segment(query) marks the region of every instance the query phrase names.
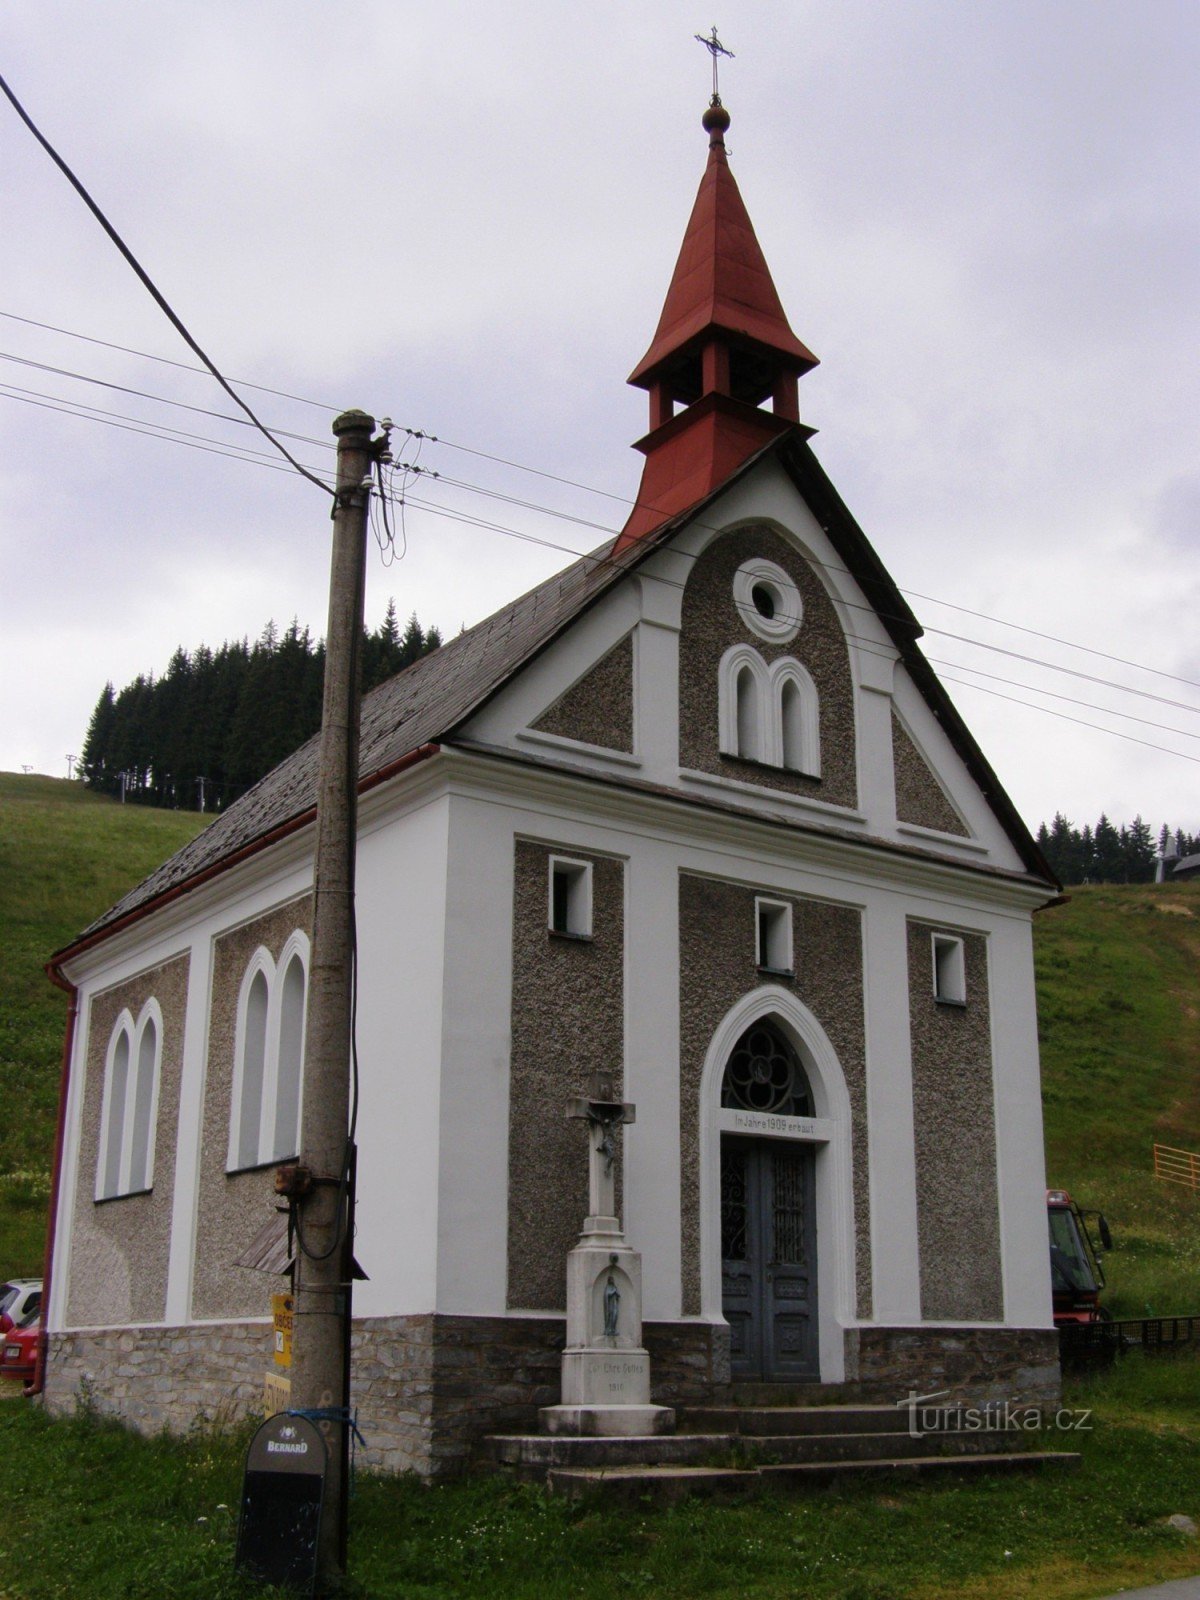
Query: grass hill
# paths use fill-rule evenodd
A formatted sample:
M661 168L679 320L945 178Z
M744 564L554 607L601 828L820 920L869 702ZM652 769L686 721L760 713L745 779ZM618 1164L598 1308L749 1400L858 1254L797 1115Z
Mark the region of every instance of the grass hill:
M77 782L0 772L0 1107L0 1277L41 1273L67 997L49 983L43 970L47 958L210 821L197 814L126 805L92 794Z
M1153 1142L1200 1151L1200 880L1176 885L1098 886L1072 889L1069 902L1034 918L1048 1184L1067 1188L1082 1207L1103 1209L1113 1229L1115 1248L1105 1263L1110 1289L1105 1299L1116 1317L1200 1310L1200 1193L1153 1178Z
M1200 1150L1200 882L1174 886L1092 887L1073 890L1070 902L1035 917L1048 1183L1068 1188L1081 1205L1106 1211L1117 1245L1108 1260L1109 1304L1118 1316L1200 1310L1200 1193L1156 1182L1152 1174L1153 1142ZM0 1105L0 1276L40 1271L66 1005L41 970L48 956L200 829L204 820L194 814L120 805L64 780L0 774Z

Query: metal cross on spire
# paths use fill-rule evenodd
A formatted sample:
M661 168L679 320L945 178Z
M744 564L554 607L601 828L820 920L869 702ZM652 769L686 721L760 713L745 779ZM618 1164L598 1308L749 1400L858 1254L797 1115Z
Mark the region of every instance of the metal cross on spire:
M719 41L716 24L711 29L711 36L697 34L693 37L709 51L712 58L713 82L713 103L719 105L720 99L718 88L718 57L723 56L733 59L735 54Z

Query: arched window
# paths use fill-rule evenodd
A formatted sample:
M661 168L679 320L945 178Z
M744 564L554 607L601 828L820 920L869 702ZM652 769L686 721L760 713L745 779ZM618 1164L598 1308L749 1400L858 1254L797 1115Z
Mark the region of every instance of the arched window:
M805 666L790 656L775 660L769 668L754 647L740 642L726 651L719 666L719 745L721 753L814 777L820 776L819 702L816 688Z
M277 964L264 946L255 951L243 977L238 1006L231 1119L227 1170L235 1171L294 1157L299 1151L309 941L298 929L286 941Z
M769 684L766 666L758 652L748 645L738 644L726 651L719 666L719 746L722 753L746 759L762 761L769 760L766 713L769 696Z
M735 690L736 706L736 748L734 753L746 759L762 759L762 732L760 700L756 678L749 665L743 665L737 673Z
M811 1116L813 1103L809 1083L797 1051L782 1030L768 1019L751 1025L739 1039L730 1055L722 1083L721 1107L794 1116Z
M269 987L266 972L260 968L252 974L244 1011L242 1039L239 1057L242 1070L240 1092L237 1102L239 1107L239 1130L236 1165L251 1166L258 1162L267 1048L267 1034L269 1003Z
M779 766L813 777L820 775L820 740L817 690L807 670L793 658L782 658L772 665L771 678L778 739Z
M156 1122L160 1074L162 1019L156 1000L148 999L136 1021L128 1010L123 1010L114 1026L107 1053L95 1192L97 1201L142 1192L152 1188Z
M306 972L299 953L294 953L285 968L280 1001L279 1041L273 1160L297 1154L299 1150L299 1125L306 996Z

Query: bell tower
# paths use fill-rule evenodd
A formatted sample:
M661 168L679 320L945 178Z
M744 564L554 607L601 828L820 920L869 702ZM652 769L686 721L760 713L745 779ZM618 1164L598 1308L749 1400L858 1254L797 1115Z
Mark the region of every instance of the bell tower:
M727 159L724 137L732 119L715 92L701 122L709 138L708 158L654 338L627 382L648 391L650 430L635 446L646 458L637 502L613 550L617 553L716 489L746 460L774 438L793 428L812 435L799 421L797 380L818 361L791 329Z

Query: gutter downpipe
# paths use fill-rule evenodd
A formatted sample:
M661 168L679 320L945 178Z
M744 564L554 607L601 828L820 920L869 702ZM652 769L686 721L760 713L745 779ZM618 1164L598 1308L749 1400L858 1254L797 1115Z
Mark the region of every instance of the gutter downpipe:
M53 1260L56 1238L66 1126L66 1112L71 1060L78 1012L78 988L66 979L55 964L51 963L44 968L51 982L68 995L68 1011L63 1051L45 1255L43 1274L42 1316L34 1378L24 1391L28 1397L40 1396L44 1392L48 1349L48 1324L53 1277Z

